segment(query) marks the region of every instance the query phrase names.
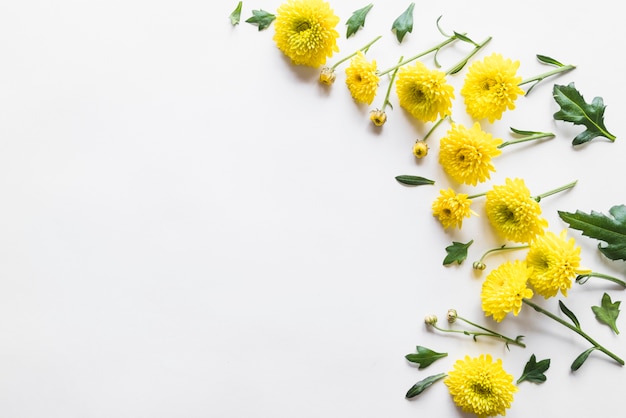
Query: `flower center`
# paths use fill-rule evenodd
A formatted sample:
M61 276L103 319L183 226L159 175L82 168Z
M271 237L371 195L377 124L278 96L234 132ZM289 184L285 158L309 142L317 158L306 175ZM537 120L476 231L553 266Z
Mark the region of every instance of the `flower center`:
M303 32L311 28L311 26L309 22L305 21L297 23L295 28L297 32Z
M471 385L472 391L478 395L483 396L487 396L492 394L492 390L490 386L482 382L476 382Z
M487 91L488 91L497 84L495 80L491 79L486 79L488 80L484 80L482 84L482 88Z

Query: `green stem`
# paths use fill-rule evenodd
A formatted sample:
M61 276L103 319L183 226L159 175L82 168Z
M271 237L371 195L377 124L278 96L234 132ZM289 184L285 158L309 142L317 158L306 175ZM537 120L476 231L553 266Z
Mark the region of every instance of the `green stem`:
M479 197L485 196L487 193L488 192L484 192L480 193L468 196L467 198L469 199L473 199Z
M358 52L367 52L367 51L375 42L379 40L382 36L379 36L373 39L373 40L363 47L346 57L345 57L334 64L331 68L331 70L335 70L340 64L348 60L358 54Z
M447 115L438 120L430 129L422 140L423 141L425 142L432 133L445 119L449 118L449 116Z
M491 37L486 38L482 43L475 45L474 49L468 55L447 71L446 70L446 75L454 74L460 71L467 63L471 57L472 57L490 41L493 38Z
M573 65L564 65L555 69L538 75L533 77L522 80L518 85L521 86L533 82L539 82L548 77L564 72L577 68Z
M555 137L555 134L546 132L536 132L538 133L531 134L519 139L504 142L496 148L501 149L509 145L535 140L546 138L551 138Z
M514 340L510 338L477 324L470 321L462 317L458 316L457 315L457 319L464 321L468 324L487 332L492 336L504 340L507 344L509 343L517 345L524 348L527 346L517 339Z
M599 273L593 272L579 275L576 278L576 282L582 285L591 277L595 277L604 279L610 281L619 285L626 288L626 282L621 280L614 277Z
M411 57L405 60L400 62L394 66L387 69L383 71L378 72L378 76L382 76L403 66L415 60L432 52L438 51L445 46L457 40L458 39L456 35L453 35L446 40L435 46L425 51Z
M381 111L384 111L385 107L390 103L389 98L394 81L398 71L399 67L397 67L393 72L390 79L389 83L383 103L382 108L381 106ZM403 56L401 56L398 62L402 62Z
M508 247L504 244L503 246L489 250L484 253L479 260L473 263L473 268L477 270L484 270L485 268L484 259L490 254L497 251L508 251L513 250L524 249L529 248L529 245L524 245Z
M592 344L594 348L604 353L613 359L621 365L625 365L624 360L605 348L578 327L574 326L555 315L539 306L534 303L528 299L523 298L522 302L533 308L536 311L541 313L545 315L568 328L575 332L582 337Z
M577 181L575 181L568 184L552 190L534 197L534 199L538 202L539 202L544 198L549 196L574 187L576 185Z
M457 333L467 335L471 335L475 337L482 336L492 337L500 339L504 341L508 344L514 344L525 348L525 344L517 340L512 339L492 331L482 327L472 324L472 325L476 326L481 329L487 332L478 332L459 330L449 329L445 329L440 327L435 324L430 325L436 329L443 332L452 333Z

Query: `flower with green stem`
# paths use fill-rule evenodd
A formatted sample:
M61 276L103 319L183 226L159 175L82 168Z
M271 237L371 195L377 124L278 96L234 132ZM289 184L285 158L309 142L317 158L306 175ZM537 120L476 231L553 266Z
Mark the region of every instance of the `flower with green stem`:
M461 228L464 218L468 218L473 214L477 216L475 212L471 210L472 198L466 194L460 193L456 193L453 189L449 188L440 190L440 194L433 202L431 208L432 208L433 216L436 216L445 229L453 227Z
M378 86L379 78L376 72L377 66L375 59L368 63L363 52L359 51L351 60L351 64L345 69L346 77L346 84L354 100L358 103L364 103L371 104L376 94Z
M370 47L383 36L378 36L361 48L349 55L339 60L331 66L323 66L321 69L319 79L320 83L327 85L332 85L336 79L336 75L335 71L339 65L347 61L355 56L360 52L364 54L368 52Z
M478 337L482 336L495 338L503 341L508 348L509 344L513 344L524 348L527 346L521 341L524 336L519 336L514 339L508 337L466 319L458 315L457 311L453 309L449 309L447 313L447 319L449 324L454 324L457 320L462 321L471 326L479 330L479 331L458 330L447 328L442 328L437 325L438 320L435 315L430 315L425 318L425 323L430 326L439 331L449 333L456 333L471 336L476 342Z
M415 157L419 159L425 157L428 153L429 148L426 142L429 137L433 132L444 120L449 119L449 115L445 115L447 116L442 117L433 125L422 139L417 139L414 144L412 150Z
M389 100L390 93L399 67L391 73L390 79L386 93L381 107L377 109L370 111L370 119L375 126L379 127L385 124L387 120L387 115L384 109L388 106L392 106ZM403 58L401 55L399 62L403 62Z
M273 38L278 48L296 65L303 65L313 67L318 67L326 63L327 58L331 57L334 53L339 51L337 40L340 35L335 29L340 20L328 3L323 0L288 0L277 8L274 25L275 33Z

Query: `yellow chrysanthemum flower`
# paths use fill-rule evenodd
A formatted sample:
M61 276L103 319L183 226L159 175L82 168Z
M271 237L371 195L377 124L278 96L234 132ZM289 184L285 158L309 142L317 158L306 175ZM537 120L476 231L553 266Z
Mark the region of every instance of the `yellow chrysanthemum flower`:
M521 76L515 75L521 62L503 58L502 54L494 53L480 61L476 61L469 67L461 93L464 99L468 114L476 119L487 118L490 123L500 119L504 111L514 109L517 97L525 93L518 84L523 80Z
M542 211L539 204L531 195L523 180L518 178L514 179L506 178L505 185L495 186L486 193L485 210L490 223L498 233L506 239L517 242L527 243L537 236L543 234L548 222L541 215Z
M340 20L328 3L322 0L288 0L277 8L276 17L274 22L275 34L273 38L277 46L294 64L315 67L325 64L327 59L332 56L334 52L338 52L337 40L340 35L335 29Z
M483 283L481 293L482 308L486 316L492 316L498 322L502 321L509 312L513 312L516 317L520 311L524 298L529 299L533 297L533 291L527 287L527 282L533 270L526 263L519 260L505 262L488 274Z
M468 198L468 194L458 194L450 188L446 190L440 190L440 194L433 203L432 206L433 215L439 219L445 229L452 227L462 228L462 223L464 218L469 218L471 214L475 214L471 209L472 200Z
M438 70L430 70L422 63L418 61L413 65L401 67L397 75L396 90L400 105L414 117L419 120L425 122L434 121L449 114L452 106L452 99L454 99L454 88L447 83L445 73Z
M578 274L590 273L592 271L579 268L581 259L580 254L581 248L576 246L575 240L571 237L568 241L566 228L558 235L548 231L532 240L530 244L526 259L527 264L534 269L529 279L529 283L536 292L547 299L554 296L560 291L566 297L567 291L572 285L573 281Z
M453 369L443 381L453 398L455 404L465 412L474 414L480 418L484 418L499 415L506 415L506 409L510 408L514 398L513 395L518 389L513 382L513 376L504 370L501 359L493 360L490 354L483 354L478 357L472 358L468 356L455 362Z
M375 60L368 62L363 54L360 50L351 61L350 65L346 69L346 84L351 94L355 101L363 103L371 104L376 94L379 80L377 73L377 66Z
M471 129L467 129L464 125L454 123L445 136L440 140L439 161L446 173L457 182L472 185L483 182L490 178L490 172L495 170L491 160L502 153L498 147L503 141L482 130L479 123L475 122Z

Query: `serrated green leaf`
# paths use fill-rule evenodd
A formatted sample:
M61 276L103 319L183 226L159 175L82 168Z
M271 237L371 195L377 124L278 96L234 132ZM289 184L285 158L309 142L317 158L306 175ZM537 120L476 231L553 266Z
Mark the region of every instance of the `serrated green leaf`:
M467 258L468 248L474 242L471 240L467 243L462 243L453 241L451 246L446 247L447 256L444 258L443 265L448 265L456 261L459 265Z
M523 381L528 381L534 383L541 383L545 382L547 378L544 373L550 366L550 359L545 359L537 362L534 354L532 354L529 360L525 366L523 373L517 381L517 385Z
M416 346L417 353L408 354L404 357L410 362L419 364L418 369L422 369L427 367L437 360L447 356L447 353L439 353L422 346Z
M571 366L571 370L574 371L578 370L583 364L587 359L591 352L592 352L597 349L595 348L597 347L591 347L579 355L574 361Z
M392 32L395 32L398 42L402 42L406 34L407 33L411 33L413 29L413 12L415 3L411 3L407 9L399 16L396 19L393 23L391 28Z
M353 12L353 13L346 23L347 27L347 31L346 38L348 38L356 33L360 28L364 27L364 25L367 15L374 5L371 3L366 6Z
M251 24L258 25L258 30L260 31L265 29L270 26L272 22L276 19L275 15L261 9L262 10L252 10L253 16L247 19L246 22Z
M411 387L404 397L408 398L412 398L420 394L434 383L448 375L445 373L441 373L439 374L430 376L417 383Z
M237 6L229 16L231 23L233 26L239 24L241 15L242 7L242 1L239 1L238 5Z
M563 302L559 300L559 307L562 312L571 320L576 327L580 329L580 324L577 318L573 312L567 308Z
M573 82L565 86L555 84L553 88L553 97L561 109L553 115L554 119L570 122L576 125L584 125L587 129L575 137L571 143L575 146L588 142L597 137L605 137L613 142L617 138L608 131L604 124L604 114L605 106L601 97L595 97L591 104L586 103L580 92L575 87Z
M539 61L548 64L553 65L558 67L562 67L565 65L550 57L542 55L537 54L536 56Z
M583 235L605 242L606 246L598 245L599 250L603 255L612 260L626 260L626 205L615 205L609 209L610 217L595 211L588 214L578 210L574 213L558 211L560 218L567 223L571 228L582 231Z
M620 312L619 308L621 301L612 302L610 296L606 293L604 293L601 302L601 306L592 306L591 308L595 315L597 320L609 326L615 333L615 334L619 334L619 332L616 325L616 321L618 317Z
M431 185L435 184L435 181L420 176L404 175L400 175L395 177L397 181L403 184L412 186L427 185Z

